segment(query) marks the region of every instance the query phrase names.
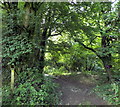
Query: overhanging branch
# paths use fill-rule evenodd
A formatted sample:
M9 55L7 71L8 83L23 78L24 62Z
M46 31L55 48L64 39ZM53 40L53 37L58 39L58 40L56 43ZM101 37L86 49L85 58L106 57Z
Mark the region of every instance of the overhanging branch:
M75 39L74 38L75 42L77 42L85 48L92 51L93 52L100 58L100 57L96 51L92 48L87 46L81 42L79 41L81 40Z

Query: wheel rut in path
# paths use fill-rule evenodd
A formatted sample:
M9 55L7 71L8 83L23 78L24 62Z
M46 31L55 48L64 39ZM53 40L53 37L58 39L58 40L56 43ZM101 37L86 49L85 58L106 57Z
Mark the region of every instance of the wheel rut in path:
M106 103L102 98L98 97L95 93L91 92L92 90L95 86L95 84L87 84L84 82L80 83L82 82L76 80L71 77L73 76L61 76L55 79L53 80L60 85L60 88L58 90L62 92L61 99L60 97L61 101L61 104L59 105L107 105L107 101Z

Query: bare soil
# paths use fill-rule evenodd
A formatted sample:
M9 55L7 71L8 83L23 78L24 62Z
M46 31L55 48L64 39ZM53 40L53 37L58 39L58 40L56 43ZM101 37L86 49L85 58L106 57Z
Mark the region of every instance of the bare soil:
M84 75L74 75L76 76L70 75L72 76L60 76L54 80L54 81L60 85L60 88L57 90L61 91L62 94L60 100L61 98L61 104L59 105L108 105L106 101L105 101L101 98L97 96L93 91L92 93L92 90L96 85L95 79L92 79L95 77L91 77Z

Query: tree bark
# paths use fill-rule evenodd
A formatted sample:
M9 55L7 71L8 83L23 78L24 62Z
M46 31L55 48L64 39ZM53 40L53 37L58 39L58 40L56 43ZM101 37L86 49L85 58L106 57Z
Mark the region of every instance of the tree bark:
M112 75L110 67L111 69L110 65L111 67L111 55L108 56L106 56L99 58L102 60L104 67L106 73L107 71L108 77L108 81L112 81Z
M47 34L47 30L49 29L45 28L42 34L40 43L40 47L39 54L38 53L39 57L38 55L39 63L40 72L43 73L44 69L45 59L45 52L46 48Z
M112 65L111 66L112 62L112 57L111 53L109 53L109 49L111 48L110 43L109 35L103 35L102 31L101 33L102 38L101 42L101 46L103 49L102 53L103 55L99 57L102 61L104 66L105 71L108 73L108 80L111 81L112 81L112 77L111 70L110 69ZM107 52L108 54L106 54ZM107 31L106 32L107 34Z

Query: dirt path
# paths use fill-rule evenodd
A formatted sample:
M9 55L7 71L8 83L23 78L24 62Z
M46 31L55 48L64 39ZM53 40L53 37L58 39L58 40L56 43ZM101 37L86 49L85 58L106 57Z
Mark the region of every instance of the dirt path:
M95 84L91 83L88 84L88 83L84 81L82 82L75 79L75 77L71 76L60 76L60 77L55 79L55 82L59 84L60 86L59 92L60 90L62 93L62 95L60 99L61 99L61 104L64 105L82 105L80 104L85 105L107 105L107 103L100 98L94 93L91 93L92 88L95 87ZM77 76L76 78L78 78Z

